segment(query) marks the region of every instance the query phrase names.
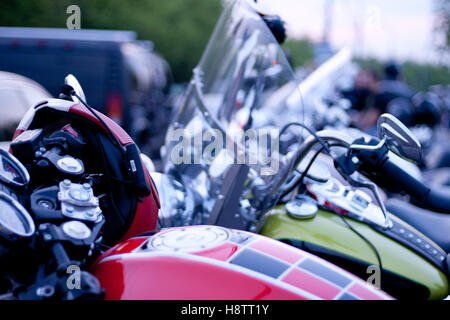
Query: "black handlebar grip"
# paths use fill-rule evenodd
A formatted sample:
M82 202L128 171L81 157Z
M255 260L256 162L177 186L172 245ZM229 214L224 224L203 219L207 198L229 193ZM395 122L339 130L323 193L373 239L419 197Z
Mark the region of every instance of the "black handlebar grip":
M425 207L437 212L450 213L450 192L443 190L439 190L432 188L434 189L430 189L430 191L428 195L424 204Z
M450 194L445 192L432 189L427 186L412 176L387 158L387 160L378 168L380 168L379 172L383 175L384 181L388 180L398 185L400 189L412 197L422 206L427 209L434 211L446 213L450 213Z

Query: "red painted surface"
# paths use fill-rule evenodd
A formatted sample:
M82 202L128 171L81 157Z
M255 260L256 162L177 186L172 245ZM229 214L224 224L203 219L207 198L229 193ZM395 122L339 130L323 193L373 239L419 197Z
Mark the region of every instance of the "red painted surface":
M299 250L297 250L291 247L286 246L282 246L281 243L277 243L267 239L260 239L260 240L253 242L249 247L265 253L289 263L289 264L293 264L298 262L304 257Z
M277 299L288 300L305 298L267 281L241 273L232 269L225 268L215 265L174 257L149 257L143 258L134 257L104 262L96 266L92 271L99 280L106 293L105 299L138 299L167 300L194 299L211 300L215 299L224 300L234 299L243 300L266 299Z
M94 110L94 111L104 122L108 126L112 132L117 138L122 145L126 145L132 143L134 143L130 136L114 121L98 111ZM107 129L103 125L84 105L80 104L75 104L69 108L69 112L82 116L84 118L86 118L95 123L105 130L107 133Z
M391 299L381 291L376 291L356 277L331 264L304 251L290 247L278 241L253 234L251 241L234 242L238 237L234 237L243 231L228 230L230 237L206 249L200 250L197 243L193 242L192 251L186 251L189 247L182 241L178 252L176 243L180 229L189 229L192 233L202 229L219 228L208 226L191 226L167 229L152 236L129 239L111 249L98 259L90 270L99 280L106 293L106 299L241 299L245 300L274 299L303 299L307 298L328 299L335 299L340 297L342 293L348 292L362 299ZM285 261L294 261L286 271L277 278L268 277L255 269L250 265L244 266L235 263L233 258L245 252L248 248ZM298 262L305 258L312 259L338 272L353 280L346 288L341 288L311 272L302 270ZM156 245L139 248L147 239ZM168 240L169 246L161 245L160 239Z
M351 293L352 293L365 300L381 300L382 298L378 295L359 284L357 283L356 283L351 286L351 288L347 291Z
M224 261L228 260L231 256L235 254L239 248L239 246L235 244L228 242L226 242L222 244L210 249L194 253L193 254L218 260L223 261Z
M16 129L12 138L12 142L13 141L21 134L26 130L23 129Z
M158 213L159 213L160 203L158 195L155 187L145 166L142 164L146 179L151 188L151 194L138 202L136 211L135 216L129 229L121 239L119 242L144 233L153 231L156 229Z
M283 277L283 281L288 283L294 286L309 292L321 298L329 300L335 298L342 290L331 284L303 271L299 269L292 269L287 275Z
M136 237L120 243L108 250L101 256L99 260L103 258L108 256L126 253L132 252L133 251L145 242L148 238L149 237Z
M99 257L96 260L93 265L97 264L102 260L107 257L113 255L132 252L134 250L142 244L149 238L147 237L136 237L123 242L120 242L105 252Z
M69 133L76 138L80 137L79 136L78 132L70 125L72 124L68 124L64 126L61 130L65 131Z

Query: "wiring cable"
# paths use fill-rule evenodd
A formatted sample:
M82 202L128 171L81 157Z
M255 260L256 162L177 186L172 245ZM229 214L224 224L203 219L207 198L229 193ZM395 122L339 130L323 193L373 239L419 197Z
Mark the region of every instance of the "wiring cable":
M328 144L324 141L312 130L305 125L297 122L291 122L283 127L281 131L280 130L280 135L284 133L288 127L292 125L296 125L306 129L310 133L313 135L322 146L313 156L297 181L294 182L292 186L291 186L282 193L278 199L277 202L295 189L304 179L311 167L313 163L321 152L325 151L331 156L330 148L336 146L341 146L338 144ZM375 245L366 237L354 228L345 218L341 213L334 211L341 219L348 228L365 242L366 242L375 254L378 262L379 269L381 275L383 272L383 267L381 257L379 252Z

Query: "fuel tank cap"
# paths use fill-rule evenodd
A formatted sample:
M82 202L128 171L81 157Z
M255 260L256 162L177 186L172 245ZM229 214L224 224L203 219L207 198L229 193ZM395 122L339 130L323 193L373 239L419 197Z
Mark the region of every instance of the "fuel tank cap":
M174 252L194 252L214 248L228 240L231 235L227 229L215 226L195 226L193 227L183 227L171 229L164 231L153 236L147 244L145 250L171 251Z
M294 199L287 202L285 207L288 215L296 219L309 219L313 218L316 214L318 210L318 206L312 198L303 195L299 195Z

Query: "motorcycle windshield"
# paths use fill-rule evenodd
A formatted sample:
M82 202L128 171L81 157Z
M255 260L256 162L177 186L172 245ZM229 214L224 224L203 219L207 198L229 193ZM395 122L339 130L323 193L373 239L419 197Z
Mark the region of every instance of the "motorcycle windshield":
M248 176L244 186L248 187L255 179L268 186L275 182L291 163L283 160L284 156L280 150L280 139L279 130L287 121L303 123L303 109L301 97L291 68L282 49L260 15L246 1L234 1L225 8L216 26L205 51L196 69L177 114L166 135L165 170L173 176L179 176L189 188L194 188L201 196L204 202L214 204L217 196L224 197L223 186L229 170L236 165L243 165L249 168Z

